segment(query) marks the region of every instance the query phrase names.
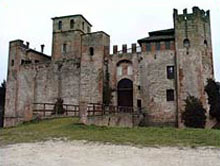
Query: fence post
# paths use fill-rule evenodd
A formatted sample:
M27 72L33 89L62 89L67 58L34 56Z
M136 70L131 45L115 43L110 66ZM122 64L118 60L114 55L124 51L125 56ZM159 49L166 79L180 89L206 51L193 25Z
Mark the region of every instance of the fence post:
M43 114L45 118L45 102L43 105Z

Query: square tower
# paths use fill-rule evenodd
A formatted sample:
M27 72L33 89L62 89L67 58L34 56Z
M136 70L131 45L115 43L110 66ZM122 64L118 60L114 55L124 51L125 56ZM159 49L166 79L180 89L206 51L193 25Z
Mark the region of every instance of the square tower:
M65 16L52 18L53 22L53 33L52 54L52 58L53 60L66 59L70 59L81 58L81 35L83 34L90 33L92 25L81 15L72 15L68 16Z

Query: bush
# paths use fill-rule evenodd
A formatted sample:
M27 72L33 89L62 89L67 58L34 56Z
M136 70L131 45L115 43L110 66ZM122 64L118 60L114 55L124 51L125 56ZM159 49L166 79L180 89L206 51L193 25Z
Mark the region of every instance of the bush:
M217 121L220 122L220 98L219 87L215 81L211 79L208 79L207 82L207 86L206 84L205 90L208 96L208 102L210 106L210 110L209 113L211 117L216 118Z
M186 100L185 99L186 104L185 106L185 110L182 115L182 120L184 120L184 123L186 127L199 128L204 128L206 123L206 114L205 116L206 111L203 107L202 103L196 98L192 96L188 96Z

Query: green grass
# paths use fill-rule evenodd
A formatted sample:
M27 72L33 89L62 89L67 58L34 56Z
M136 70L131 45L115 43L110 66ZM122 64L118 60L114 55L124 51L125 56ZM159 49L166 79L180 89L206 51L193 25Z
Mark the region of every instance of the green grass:
M190 147L199 146L213 146L220 147L220 130L194 129L180 129L164 127L165 128L151 127L122 128L105 127L87 126L80 124L78 119L68 118L58 119L48 120L20 125L17 127L5 129L0 129L0 145L12 144L17 143L44 141L51 139L58 138L66 138L69 140L85 140L92 141L107 142L115 144L128 144L144 146L192 146Z

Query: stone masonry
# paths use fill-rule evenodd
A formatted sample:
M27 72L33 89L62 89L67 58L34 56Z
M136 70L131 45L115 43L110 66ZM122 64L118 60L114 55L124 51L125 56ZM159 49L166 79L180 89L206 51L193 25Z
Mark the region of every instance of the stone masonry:
M10 41L8 68L5 114L4 124L6 127L15 125L22 121L26 121L32 118L33 103L55 103L57 98L62 98L65 104L85 105L89 103L95 103L127 107L127 106L142 110L144 114L144 125L161 125L182 126L181 114L184 109L184 101L189 94L199 98L208 110L207 97L204 91L207 78L214 78L212 54L212 47L210 21L210 15L209 11L200 10L198 7L193 7L193 13L187 13L186 8L181 15L175 8L173 13L174 28L158 31L150 32L148 37L138 40L138 44L132 44L131 48L127 48L127 45L123 45L121 50L117 46L113 46L113 53L110 55L110 36L106 33L102 31L96 32L91 32L92 25L81 15L73 15L53 18L53 32L52 55L49 56L43 53L44 45L41 52L34 50L29 47L29 42L25 43L21 40Z

